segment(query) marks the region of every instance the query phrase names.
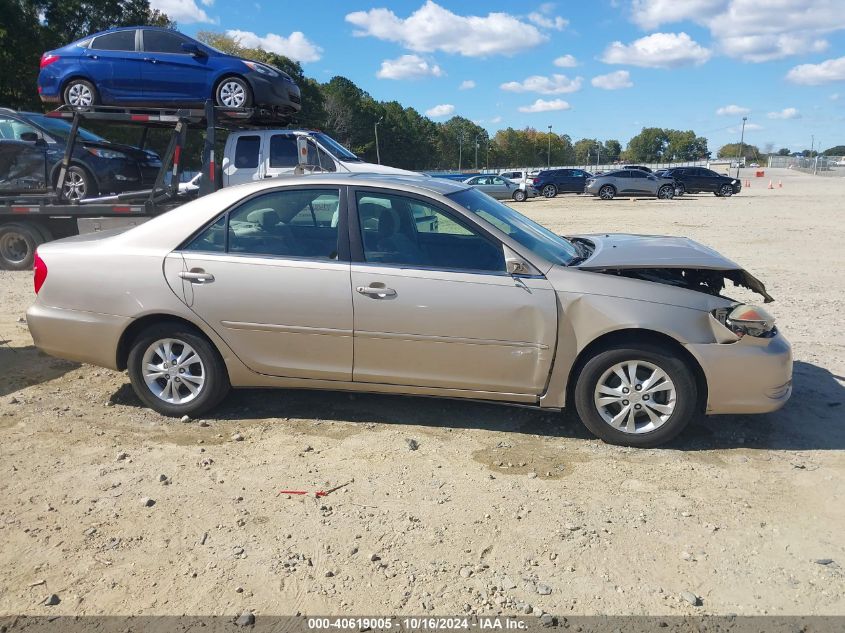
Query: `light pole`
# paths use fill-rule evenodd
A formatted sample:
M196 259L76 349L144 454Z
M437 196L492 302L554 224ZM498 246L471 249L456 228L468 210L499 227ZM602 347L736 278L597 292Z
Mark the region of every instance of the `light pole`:
M459 137L459 162L458 171L461 172L462 170L462 149L463 135L463 131L461 131Z
M548 139L547 165L547 168L550 167L550 157L551 147L552 129L552 125L548 125L549 134Z
M374 123L375 141L377 157L377 163L380 164L380 153L378 137L378 125L382 122L383 118L382 116Z
M486 135L486 157L485 168L489 170L489 162L490 144L490 140L489 135L490 134Z
M741 139L738 157L737 158L737 165L736 178L739 178L740 165L740 161L743 154L744 142L744 131L747 119L747 117L742 117L742 126Z
M475 138L475 169L478 170L478 155L479 141L480 135L477 134Z
M596 171L598 171L600 159L601 143L597 141L597 148L596 167Z

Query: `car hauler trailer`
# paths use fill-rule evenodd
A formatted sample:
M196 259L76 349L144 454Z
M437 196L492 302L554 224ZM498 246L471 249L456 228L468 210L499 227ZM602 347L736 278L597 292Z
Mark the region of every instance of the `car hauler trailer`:
M279 125L272 112L255 108L228 108L213 106L210 101L202 109L125 108L99 106L74 108L66 105L45 115L70 121L71 127L55 186L44 192L15 193L0 196L0 267L13 270L24 270L32 267L35 248L44 242L81 233L134 225L174 208L194 198L218 190L222 184L214 150L217 130L262 129ZM153 188L71 202L63 197L63 187L75 145L83 142L79 137L79 129L84 122L96 122L108 125L142 127L142 146L150 128L170 129L170 138ZM198 187L180 187L183 170L183 156L189 130L205 130L201 174Z

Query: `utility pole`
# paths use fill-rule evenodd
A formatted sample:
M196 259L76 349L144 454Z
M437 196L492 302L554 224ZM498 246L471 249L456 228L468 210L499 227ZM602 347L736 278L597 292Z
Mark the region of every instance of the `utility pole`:
M597 148L596 167L596 171L599 171L598 170L600 159L601 143L597 141Z
M739 154L737 158L737 165L736 178L739 179L740 161L743 154L744 138L744 131L746 123L747 117L742 117L742 125L741 140L740 145Z
M548 139L548 143L547 164L547 168L550 167L550 157L551 147L552 129L552 125L548 125L549 134Z
M374 123L375 141L377 157L377 164L381 165L380 160L380 153L378 135L378 125L382 122L383 118L382 116Z
M490 144L490 140L489 135L490 134L486 135L486 157L485 168L489 170L489 160Z
M810 157L814 156L813 155L814 145L814 135L811 135L811 142Z
M477 134L475 138L475 169L478 170L478 159L479 137L481 136Z
M461 131L459 137L459 162L458 171L461 172L462 170L462 149L463 135L463 131Z

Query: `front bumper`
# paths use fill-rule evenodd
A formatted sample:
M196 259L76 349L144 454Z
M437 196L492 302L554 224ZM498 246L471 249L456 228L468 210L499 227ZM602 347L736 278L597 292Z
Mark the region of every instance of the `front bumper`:
M292 113L299 112L301 108L301 96L299 86L280 77L270 77L257 72L250 72L245 75L252 88L255 105L277 108L284 113Z
M687 344L686 348L698 361L704 372L708 389L707 414L767 413L779 409L788 401L792 391L792 355L790 343L779 333L772 338L764 339L747 336L732 344Z
M590 195L597 195L600 188L600 185L597 183L593 183L591 184L587 184L584 189L584 193Z
M46 353L59 358L116 369L118 343L121 336L131 319L126 317L44 306L36 302L27 309L27 323L36 347Z

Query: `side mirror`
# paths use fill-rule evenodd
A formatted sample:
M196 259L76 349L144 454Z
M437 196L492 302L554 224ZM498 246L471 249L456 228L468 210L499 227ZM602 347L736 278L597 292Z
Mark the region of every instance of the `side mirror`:
M184 52L192 55L202 57L206 56L206 52L194 43L182 43L181 48Z
M36 132L24 132L20 134L20 140L27 142L33 142L37 143L40 138Z
M507 273L515 276L524 275L530 275L537 274L537 272L532 265L511 249L505 245L504 248L504 253Z

